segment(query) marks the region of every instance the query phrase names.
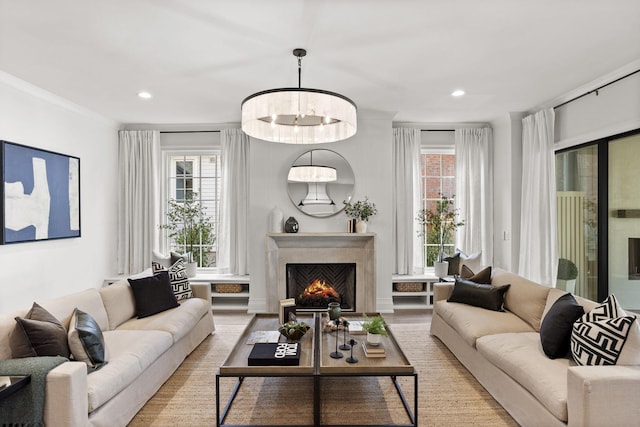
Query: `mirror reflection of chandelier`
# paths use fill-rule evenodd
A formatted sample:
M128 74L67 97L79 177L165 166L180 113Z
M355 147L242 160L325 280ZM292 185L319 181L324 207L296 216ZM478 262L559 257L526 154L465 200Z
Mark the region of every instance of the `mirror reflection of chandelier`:
M281 88L262 91L249 96L243 100L241 107L242 113L242 130L250 136L260 139L273 142L297 144L310 144L332 142L343 140L355 135L357 128L357 109L355 103L345 96L333 92L317 89L301 88L301 60L306 54L306 49L294 49L293 53L298 59L298 88Z
M329 166L313 165L313 151L310 151L310 161L308 165L295 165L291 167L288 176L288 181L314 183L324 182L333 182L337 180L337 173L335 168Z

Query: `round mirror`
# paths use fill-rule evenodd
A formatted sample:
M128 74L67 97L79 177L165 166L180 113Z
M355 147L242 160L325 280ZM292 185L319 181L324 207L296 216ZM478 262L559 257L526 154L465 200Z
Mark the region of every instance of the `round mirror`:
M343 201L351 201L355 181L353 171L348 163L342 156L331 150L317 149L308 151L298 157L289 170L287 180L288 193L292 202L301 212L314 217L326 217L334 215L340 212L344 209Z

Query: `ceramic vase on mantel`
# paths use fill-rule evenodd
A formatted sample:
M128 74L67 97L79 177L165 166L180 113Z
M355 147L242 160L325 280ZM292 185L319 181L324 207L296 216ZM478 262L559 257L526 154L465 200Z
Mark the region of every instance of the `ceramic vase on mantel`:
M283 233L283 212L276 205L272 210L269 215L269 231L272 233Z
M442 278L448 276L448 261L444 261L440 262L436 261L435 263L434 261L434 273L437 278Z
M366 233L368 224L367 222L362 220L358 220L355 225L355 229L356 233Z

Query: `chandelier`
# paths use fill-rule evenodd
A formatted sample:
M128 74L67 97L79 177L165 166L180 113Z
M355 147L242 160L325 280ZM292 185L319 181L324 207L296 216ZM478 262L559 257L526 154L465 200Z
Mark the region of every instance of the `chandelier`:
M292 54L298 58L298 88L281 88L262 91L249 96L243 100L241 107L242 113L242 130L251 137L273 142L296 144L309 144L333 142L343 140L355 135L357 128L357 109L355 103L343 95L328 91L301 87L301 62L306 53L306 49L294 49Z

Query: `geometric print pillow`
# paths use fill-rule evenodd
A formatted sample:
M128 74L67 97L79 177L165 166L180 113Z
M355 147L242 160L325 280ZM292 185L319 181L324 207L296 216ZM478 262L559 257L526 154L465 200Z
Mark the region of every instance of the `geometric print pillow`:
M193 295L187 275L184 262L180 257L168 270L169 276L173 292L177 301L184 299L188 299L193 297ZM153 274L166 270L162 265L156 262L152 262Z
M581 322L585 323L609 320L624 317L630 317L634 320L630 326L626 340L623 344L615 363L618 365L640 365L640 324L633 314L625 312L620 305L614 295L610 295L607 299L577 320L572 331L571 349L573 355L574 345L574 339L580 339L579 334L575 332L577 324ZM574 358L578 364L578 358L574 354ZM586 329L582 331L586 334Z
M571 351L573 358L578 365L616 365L635 319L633 316L624 316L610 319L582 322L577 320L573 326L571 338Z

